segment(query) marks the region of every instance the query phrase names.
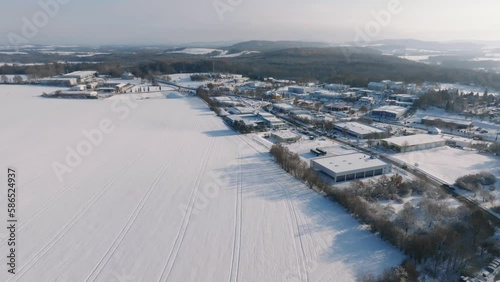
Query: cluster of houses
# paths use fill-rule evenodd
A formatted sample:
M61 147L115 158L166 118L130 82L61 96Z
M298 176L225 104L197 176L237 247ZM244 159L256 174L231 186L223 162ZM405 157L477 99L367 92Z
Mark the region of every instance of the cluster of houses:
M108 76L99 75L96 71L77 71L39 80L40 84L48 86L63 86L69 88L66 90L59 90L49 94L44 93L43 97L64 98L79 98L96 99L99 97L105 97L122 93L131 93L136 86L142 83L141 79L134 77L134 75L129 72L124 72L119 78L112 78Z

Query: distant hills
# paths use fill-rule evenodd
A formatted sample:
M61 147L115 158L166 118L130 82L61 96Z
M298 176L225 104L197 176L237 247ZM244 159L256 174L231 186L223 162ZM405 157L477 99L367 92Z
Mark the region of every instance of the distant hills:
M281 50L285 49L300 48L308 48L327 47L331 46L331 44L319 42L290 41L263 41L256 40L252 41L248 41L235 44L231 46L225 47L227 49L238 52L243 51L255 51L264 52Z
M8 66L0 67L0 74L45 74L77 70L94 69L102 73L120 74L125 70L133 72L135 76L150 77L156 73L195 72L210 72L215 67L216 71L240 73L255 78L272 77L302 81L340 82L356 86L365 86L370 81L388 79L409 82L430 82L471 83L500 89L500 75L494 71L500 70L500 61L495 61L499 49L483 49L485 45L480 42L436 42L407 39L405 40L385 40L375 41L364 47L358 47L354 44L342 46L319 42L289 41L247 41L225 46L206 46L200 45L196 47L180 46L176 48L137 46L76 47L34 46L22 50L24 54L14 54L7 49L0 51L0 61L8 64L21 63L16 66ZM37 63L51 63L60 61L69 62L62 66L33 66Z

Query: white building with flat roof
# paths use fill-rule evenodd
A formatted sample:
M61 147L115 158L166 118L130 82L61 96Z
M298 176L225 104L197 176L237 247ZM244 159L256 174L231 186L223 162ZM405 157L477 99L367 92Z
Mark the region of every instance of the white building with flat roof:
M391 171L392 166L378 159L368 155L360 153L355 153L353 154L331 157L319 158L311 161L311 167L315 170L323 172L331 177L337 182L349 181L371 177L386 174Z
M281 142L295 142L301 139L301 137L300 135L288 130L281 130L279 131L273 131L271 134L271 136L275 138Z
M402 117L407 113L408 109L403 107L395 106L382 106L382 107L375 109L371 112L372 117L386 119L396 120L401 118Z
M292 105L283 103L279 104L274 104L273 106L273 110L275 110L279 112L282 112L287 113L295 109L296 109L296 107Z
M346 130L348 134L358 138L366 138L374 134L382 134L387 132L383 130L375 127L374 127L357 122L347 122L343 123L338 123L334 125L334 128L340 131L342 131Z
M68 78L75 78L79 81L77 82L80 83L86 80L94 77L97 73L96 71L77 71L66 74L64 74L63 77Z
M266 122L267 127L275 129L285 128L286 126L286 125L283 121L272 114L264 112L260 112L258 115Z
M445 146L447 141L438 135L422 134L417 135L403 136L384 139L383 138L382 143L397 150L401 152L406 152L420 150L428 149Z

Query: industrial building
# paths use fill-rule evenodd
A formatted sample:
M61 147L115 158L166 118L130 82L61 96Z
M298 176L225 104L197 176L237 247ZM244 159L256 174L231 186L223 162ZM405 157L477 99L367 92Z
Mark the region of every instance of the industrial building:
M267 124L265 125L269 128L276 129L286 128L286 124L280 119L269 113L263 112L262 112L258 114L264 121Z
M421 119L422 123L429 126L433 126L449 128L466 129L472 127L473 123L470 121L451 119L439 117L435 117L427 116Z
M122 80L134 80L135 78L135 77L132 73L128 72L124 72L121 76Z
M301 137L300 135L292 132L288 130L284 130L282 131L273 131L271 134L271 136L281 142L288 142L286 143L293 142L297 142Z
M98 93L94 91L55 91L54 93L48 94L44 93L41 97L54 98L59 98L80 99L98 99Z
M81 83L86 81L87 80L95 77L97 73L96 71L76 71L71 73L65 74L62 76L65 78L73 78L77 79L78 83Z
M265 121L259 116L255 114L246 114L242 115L228 115L224 120L232 126L237 122L242 122L247 126L253 127L256 128L265 128Z
M347 91L350 87L349 85L337 84L328 84L324 86L324 89L331 91Z
M372 97L362 97L359 99L359 103L362 105L366 106L370 106L374 104L375 104L375 99Z
M366 178L386 174L391 171L392 166L378 159L368 155L360 153L355 153L353 154L315 159L311 161L311 167L315 170L323 172L331 177L337 182L342 182Z
M288 88L288 92L294 93L297 94L305 94L309 92L310 90L310 88L306 87L295 86L291 86L289 87Z
M377 118L395 120L397 120L404 116L407 113L408 109L406 108L401 107L397 106L383 106L372 111L371 113L372 117Z
M233 115L251 114L253 114L255 113L255 109L247 107L232 107L227 110L228 112L229 113Z
M376 134L383 134L387 132L384 130L367 125L361 123L355 122L348 122L344 123L338 123L334 125L335 130L343 131L345 130L348 134L357 138L365 139Z
M285 113L287 113L297 108L296 107L292 105L288 104L281 103L283 104L274 104L273 107L273 111Z
M78 80L75 78L62 78L56 77L58 78L45 78L40 80L40 82L42 85L53 86L61 86L70 87L74 86L78 84Z
M405 102L412 103L412 104L419 100L419 97L415 95L405 94L395 94L390 96L390 99L400 102Z
M382 144L386 146L394 149L400 152L406 152L420 150L428 149L445 146L447 141L440 136L436 135L422 134L414 135L398 137L390 138L382 140Z
M368 88L369 90L378 91L383 91L387 90L388 86L387 84L380 82L371 82L368 84Z

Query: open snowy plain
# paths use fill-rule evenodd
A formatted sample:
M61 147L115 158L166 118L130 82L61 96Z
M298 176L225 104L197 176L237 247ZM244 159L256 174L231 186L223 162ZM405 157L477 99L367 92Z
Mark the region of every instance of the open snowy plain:
M248 136L237 136L197 98L174 98L180 95L155 95L148 99L144 95L118 96L104 100L64 100L39 98L40 94L52 89L24 86L0 86L0 151L2 172L0 181L6 184L6 168L13 165L18 171L18 224L17 273L13 276L6 271L7 230L0 227L0 281L119 281L353 281L368 273L379 274L388 268L397 265L405 258L400 252L366 230L339 206L313 192L275 165L266 149ZM1 219L6 224L6 190L0 193Z

